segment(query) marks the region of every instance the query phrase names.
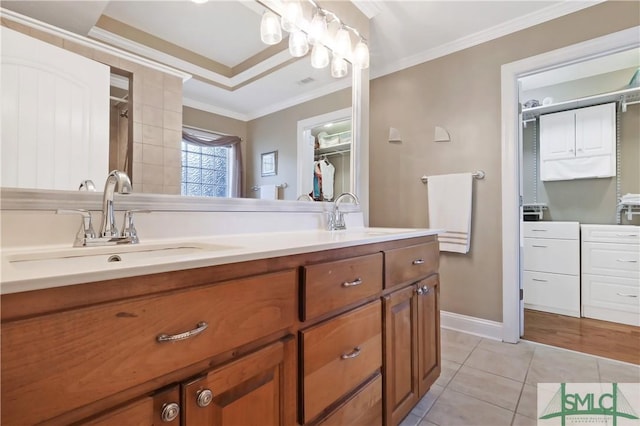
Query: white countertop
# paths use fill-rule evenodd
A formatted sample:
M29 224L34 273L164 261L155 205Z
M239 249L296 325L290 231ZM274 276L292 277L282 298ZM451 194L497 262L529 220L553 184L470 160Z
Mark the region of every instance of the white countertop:
M242 234L181 239L148 240L136 245L127 245L77 248L66 246L35 247L3 250L0 274L0 294L5 294L98 281L254 260L410 238L435 235L442 231L433 229L370 228L356 228L343 231L327 231L323 230ZM115 254L121 257L122 261L108 262L107 258Z

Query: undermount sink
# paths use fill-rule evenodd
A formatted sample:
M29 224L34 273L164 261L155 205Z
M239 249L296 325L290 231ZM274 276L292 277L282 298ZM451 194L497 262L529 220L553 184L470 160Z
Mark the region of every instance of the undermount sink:
M196 242L183 243L132 245L64 249L13 255L7 259L10 265L19 269L38 268L69 268L111 263L118 264L172 257L206 253L233 249L238 247Z

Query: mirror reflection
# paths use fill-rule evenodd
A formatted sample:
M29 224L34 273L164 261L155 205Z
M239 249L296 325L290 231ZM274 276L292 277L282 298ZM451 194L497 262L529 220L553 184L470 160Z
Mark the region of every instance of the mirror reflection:
M94 177L96 187L100 188L108 171L115 168L126 171L131 177L136 192L182 195L185 185L183 132L190 129L214 135L211 140L234 135L242 140L238 154L242 159L239 187L212 193L257 198L255 186L273 184L282 186L277 198L293 200L301 193L296 176L299 159L296 154L297 122L310 117L351 106L351 65L347 77L333 78L329 69L314 69L308 57L292 58L288 51L287 32L279 45L267 46L260 41L260 20L265 8L256 2L218 1L199 5L191 2L127 2L5 1L3 5L3 27L27 34L41 41L108 66L111 73L108 117L105 125L109 136L108 166ZM119 57L110 50L92 46L75 37L66 38L52 30L36 25L36 29L25 27L26 16L82 36L89 37L131 52L136 56ZM278 150L278 170L275 176L260 176L260 154ZM76 189L80 181L91 176L72 179L66 189ZM340 161L336 155L334 162L351 163L347 156ZM340 166L340 172L352 173L353 169ZM170 19L181 25L165 25ZM196 180L212 174L205 171ZM226 171L213 173L215 179ZM227 162L226 172L234 168ZM3 179L3 186L13 186ZM15 186L37 188L28 184Z

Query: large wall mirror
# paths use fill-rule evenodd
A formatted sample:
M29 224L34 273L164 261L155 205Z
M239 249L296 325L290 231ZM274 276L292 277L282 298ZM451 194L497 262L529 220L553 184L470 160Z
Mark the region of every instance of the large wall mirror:
M316 69L311 66L309 54L298 59L289 53L288 33L283 31L283 40L273 46L261 42L260 29L262 16L270 2L223 0L197 4L191 1L108 1L104 2L32 1L6 1L2 3L5 26L32 35L39 33L23 25L32 19L44 23L37 38L110 66L112 71L110 101L111 121L107 123L112 141L109 165L100 167L105 176L114 165L129 172L136 192L179 195L182 191L183 159L182 129L186 128L213 133L214 137L232 135L241 138L243 188L236 193L248 198L260 198L258 188L263 185L275 185L280 188L279 199L296 200L303 191L298 185L298 122L333 111L357 108L352 105L359 97L352 92L354 74L362 72L350 66L348 74L341 78L332 78L330 68ZM364 34L368 32L368 21L351 2L330 2L326 6ZM262 176L260 172L261 154L278 151L277 175ZM75 34L132 54L119 57L73 40ZM72 35L69 41L47 32L47 25ZM304 13L313 13L311 2L300 1ZM353 166L349 171L351 181L358 180L358 171ZM356 128L361 125L356 117L349 117L351 127ZM79 179L74 179L68 190L76 189ZM105 181L96 178L98 192ZM358 142L354 132L353 153ZM151 62L161 64L155 68L148 66ZM339 189L355 190L356 185Z

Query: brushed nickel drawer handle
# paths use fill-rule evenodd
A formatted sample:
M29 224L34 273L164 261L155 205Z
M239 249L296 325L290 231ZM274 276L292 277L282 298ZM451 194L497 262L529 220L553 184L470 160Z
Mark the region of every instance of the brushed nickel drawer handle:
M625 237L636 237L640 234L631 234L617 233L616 236Z
M173 342L187 339L196 336L204 331L208 328L208 324L205 322L199 322L196 328L192 330L177 334L173 335L162 334L158 335L156 339L158 343L169 342Z
M623 293L617 292L616 294L620 296L625 297L638 298L638 295L632 294Z
M534 278L531 280L535 281L540 282L548 282L547 280Z
M626 263L637 263L637 260L625 259L617 259L617 262Z
M532 247L539 248L546 248L549 246L543 245L532 245Z
M362 284L363 282L361 278L357 278L353 281L349 282L344 282L340 285L345 288L357 286Z
M357 357L359 356L361 352L361 348L358 346L359 347L355 347L353 351L348 353L342 354L341 357L342 360L352 359Z
M418 265L423 264L425 263L424 259L420 258L420 259L413 260L412 263L414 265Z
M537 232L546 232L549 230L543 229L532 229L532 231Z

